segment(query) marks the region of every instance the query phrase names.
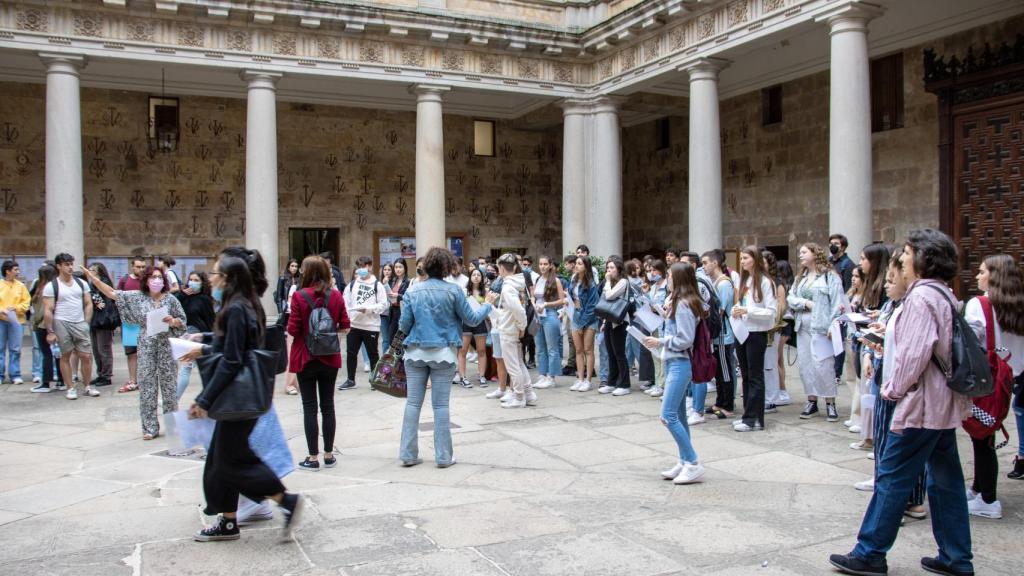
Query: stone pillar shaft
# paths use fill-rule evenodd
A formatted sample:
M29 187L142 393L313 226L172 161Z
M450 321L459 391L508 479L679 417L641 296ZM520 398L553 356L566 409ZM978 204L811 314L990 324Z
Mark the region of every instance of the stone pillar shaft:
M594 148L592 168L593 177L591 187L594 193L591 199L592 218L588 224L591 253L605 258L614 254L622 256L622 233L623 229L621 143L618 110L616 104L608 98L602 98L595 101L591 120L593 124L593 142Z
M417 85L412 90L417 96L415 182L415 227L417 256L422 257L432 247L447 247L446 237L443 124L442 94L451 89L445 86Z
M47 68L45 171L45 216L46 256L50 258L63 251L74 256L77 264L84 265L84 232L80 92L79 70L85 65L85 58L80 56L57 54L39 54Z
M573 253L578 245L587 241L587 229L586 176L584 126L587 118L583 107L570 103L564 103L562 202L562 255Z
M265 261L268 275L272 278L280 268L279 255L278 204L278 169L276 115L276 83L283 76L279 73L256 71L244 71L241 76L248 84L246 132L246 166L245 199L246 224L245 241L247 247L259 250ZM274 316L276 312L272 290L268 290L261 299L267 316Z
M722 219L722 185L718 83L719 73L726 63L718 60L704 59L684 69L689 73L689 122L688 233L689 237L687 249L700 254L713 248L723 248Z

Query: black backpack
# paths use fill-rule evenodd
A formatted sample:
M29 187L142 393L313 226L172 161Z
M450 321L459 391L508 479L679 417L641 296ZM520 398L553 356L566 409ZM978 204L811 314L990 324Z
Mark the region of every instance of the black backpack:
M709 308L706 320L707 324L712 340L716 340L721 336L723 325L723 321L721 311L721 303L716 290L709 280L699 274L697 278L702 299ZM705 298L705 291L707 294Z
M957 311L954 303L943 289L931 283L925 285L941 293L950 305L953 320L951 350L952 367L948 367L933 351L932 359L946 377L948 387L956 392L972 398L988 396L994 392L994 384L986 348L982 345L962 314Z
M327 307L328 302L333 291L328 291L323 298L323 305L317 306L304 290L298 290L311 309L307 324L307 328L304 338L305 345L312 356L327 356L340 353L340 344L337 331L337 326Z

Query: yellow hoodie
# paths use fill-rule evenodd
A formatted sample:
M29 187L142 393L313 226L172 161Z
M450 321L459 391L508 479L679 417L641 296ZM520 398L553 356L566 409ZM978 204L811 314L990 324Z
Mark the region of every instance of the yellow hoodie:
M15 309L19 323L24 324L26 321L26 314L30 307L30 297L26 286L21 282L17 280L12 281L0 280L0 312L6 320L6 310L13 307Z

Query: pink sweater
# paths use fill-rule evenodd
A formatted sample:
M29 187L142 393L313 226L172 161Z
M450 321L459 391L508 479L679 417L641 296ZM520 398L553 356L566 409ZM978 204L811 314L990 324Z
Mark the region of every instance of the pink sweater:
M955 303L957 298L944 283L936 280L917 280L910 287L894 327L895 351L886 351L886 362L893 362L889 378L883 385L884 394L897 402L890 429L897 432L907 428L941 430L957 428L971 413L971 402L969 398L951 390L947 385L945 376L932 360L933 349L946 363L951 362L952 310L948 301L938 291L923 285L930 283L941 287Z

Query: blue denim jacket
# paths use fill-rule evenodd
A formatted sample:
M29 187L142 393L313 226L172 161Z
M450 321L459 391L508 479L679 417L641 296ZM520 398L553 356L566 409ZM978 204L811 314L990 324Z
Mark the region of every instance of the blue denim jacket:
M491 309L491 304L484 303L475 313L471 308L464 292L458 285L446 282L440 279L431 278L425 281L416 283L408 289L404 296L399 329L407 335L404 343L408 346L416 346L420 348L459 348L462 344L462 324L469 326L479 325L487 316Z
M595 309L600 296L600 290L596 284L588 288L584 288L578 282L573 282L570 288L570 297L577 298L577 289L580 291L578 297L580 305L575 308L573 322L576 326L584 327L593 324L597 319L595 313Z

